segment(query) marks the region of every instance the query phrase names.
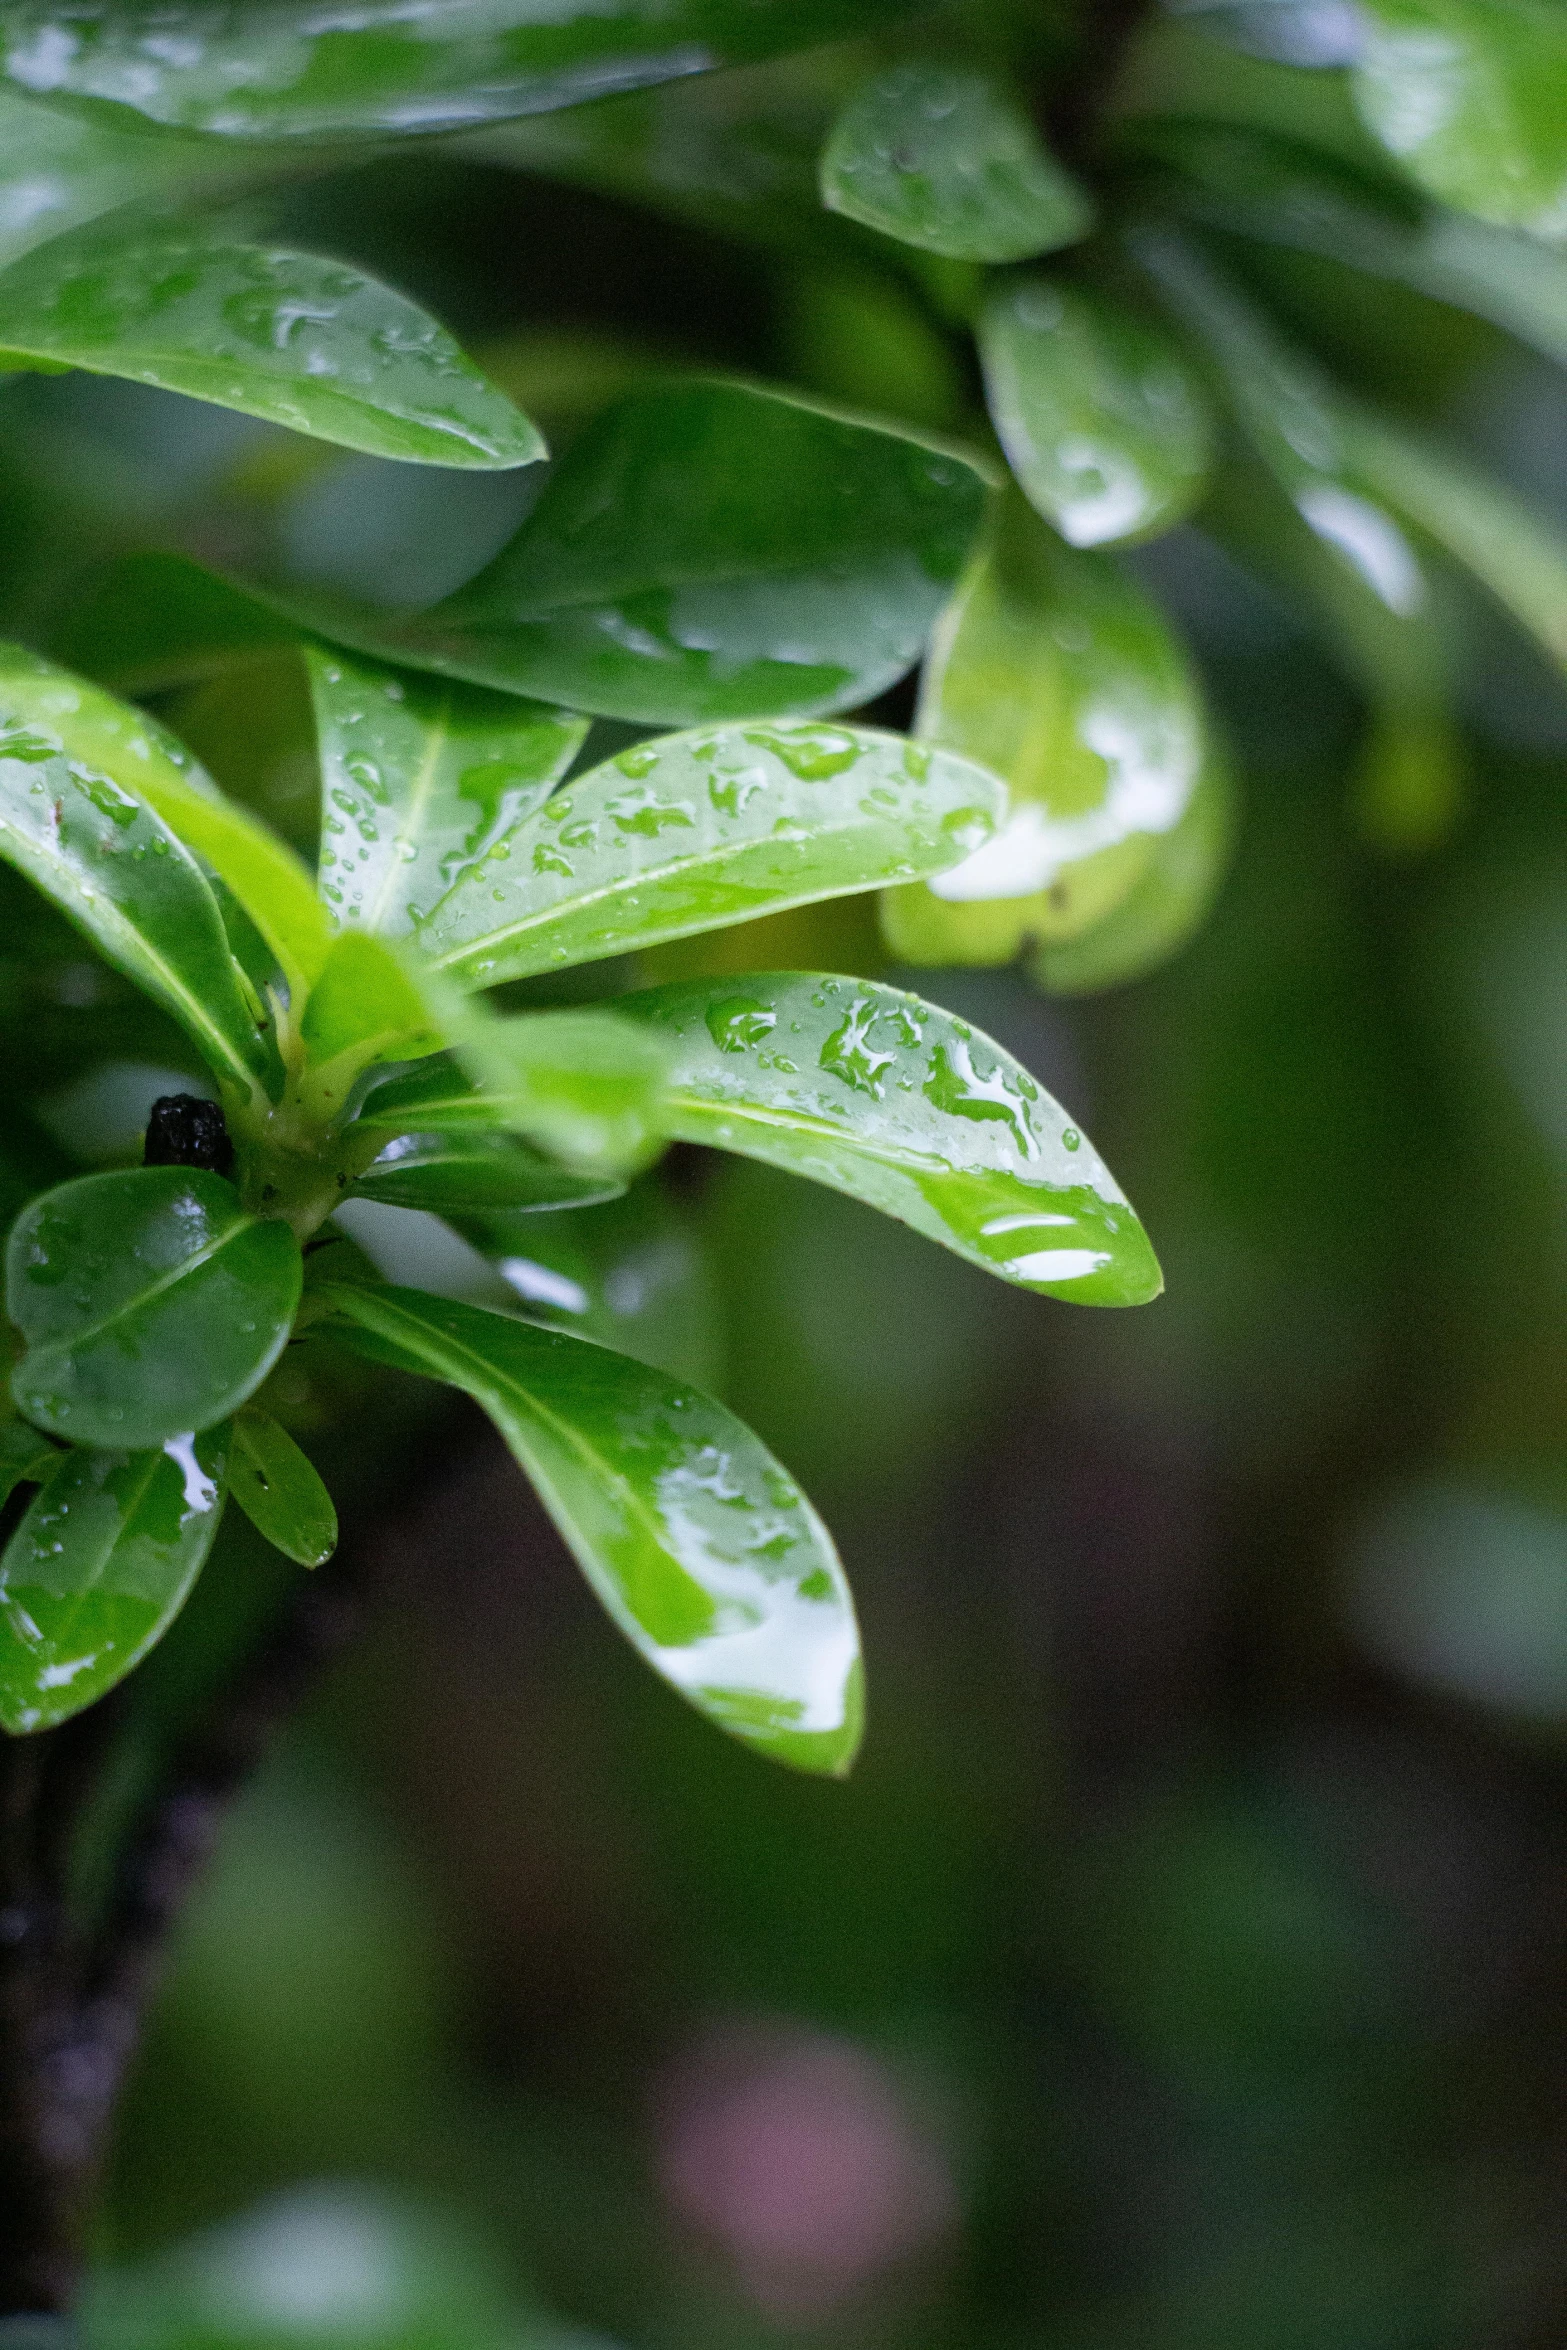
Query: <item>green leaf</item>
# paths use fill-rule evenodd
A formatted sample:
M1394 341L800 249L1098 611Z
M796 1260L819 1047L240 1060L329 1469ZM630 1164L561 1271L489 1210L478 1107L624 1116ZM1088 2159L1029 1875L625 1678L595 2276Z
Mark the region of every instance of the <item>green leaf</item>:
M67 107L56 110L10 88L0 88L0 269L30 249L131 202L169 196L220 171L233 175L234 157L185 138L156 136L130 117L115 121Z
M1129 894L1191 802L1203 764L1205 731L1198 690L1181 650L1159 612L1107 555L1069 550L1014 497L1001 515L995 542L976 565L938 634L923 681L918 727L921 736L981 760L1008 781L1012 805L1000 832L970 860L922 887L895 891L882 902L886 933L899 956L917 962L1008 962L1030 941L1072 938L1100 920Z
M18 1486L26 1483L43 1484L64 1456L46 1439L24 1422L9 1417L0 1419L0 1506L7 1502Z
M888 69L861 87L840 115L821 158L821 189L823 204L902 242L958 260L997 264L1025 259L1074 242L1086 235L1094 217L1088 197L1047 154L1023 109L982 73L913 62Z
M668 736L630 749L572 783L454 887L421 926L417 942L438 969L462 986L477 987L614 954L955 864L990 837L1005 804L1001 785L971 762L874 730L844 725L758 724Z
M1235 826L1234 786L1226 764L1211 748L1196 790L1180 821L1156 842L1149 864L1128 895L1104 919L1073 939L1040 942L1030 965L1037 982L1051 994L1076 995L1120 985L1147 975L1177 954L1206 919L1231 856Z
M331 1557L338 1541L338 1523L331 1497L311 1462L286 1429L270 1415L251 1404L236 1416L232 1429L229 1480L230 1494L263 1537L288 1558L305 1567L316 1567Z
M146 757L113 762L130 773L107 773L91 756L95 749L112 749L89 719L81 751L73 731L88 689L17 647L0 646L0 856L20 870L94 940L108 959L175 1017L220 1077L249 1094L265 1077L269 1063L241 990L215 898L190 854L136 788L142 768L153 764L151 731L145 731Z
M330 1118L338 1117L357 1077L377 1061L416 1059L446 1041L437 1015L417 975L388 943L366 932L347 932L336 937L304 1008L299 1030L311 1067L307 1082L312 1105Z
M451 1216L504 1211L519 1213L566 1209L600 1203L620 1196L626 1186L614 1176L575 1174L501 1133L475 1132L402 1134L391 1140L346 1195Z
M1555 0L1359 0L1363 37L1353 79L1355 102L1366 127L1421 187L1454 209L1546 236L1567 237L1567 15Z
M347 1326L342 1334L372 1359L447 1381L472 1396L494 1420L612 1618L655 1671L719 1726L775 1759L803 1769L842 1774L853 1759L863 1719L858 1639L849 1591L829 1535L783 1469L744 1425L708 1396L590 1341L404 1289L337 1286L322 1293Z
M494 0L411 14L406 0L362 0L350 11L323 11L315 0L254 0L216 11L209 0L9 0L0 32L3 72L29 93L111 100L165 124L238 138L320 138L341 133L430 133L568 107L597 96L860 33L916 13L909 0L665 0L652 10L645 0Z
M71 1450L35 1498L0 1559L0 1723L12 1735L43 1730L80 1712L126 1676L165 1633L187 1599L212 1544L222 1512L226 1469L226 1432L214 1429L151 1451Z
M984 307L979 333L991 417L1017 480L1034 508L1074 547L1153 537L1190 512L1206 484L1212 457L1212 419L1206 396L1167 337L1119 304L1097 292L1037 277L1003 280Z
M0 274L0 359L47 360L173 390L374 455L455 467L510 468L534 462L546 453L535 429L419 305L345 264L280 248L215 243L187 230L166 229L125 243L93 227L56 240Z
M869 982L820 974L768 973L719 982L698 979L620 999L617 1009L674 1044L664 1116L672 1136L737 1152L807 1176L889 1213L992 1273L1026 1288L1091 1304L1133 1305L1157 1296L1163 1282L1146 1234L1097 1154L1060 1107L1005 1050L967 1024L914 996Z
M339 653L305 648L320 745L323 811L321 891L339 921L394 935L410 932L456 881L549 796L582 745L589 721L564 711L483 689L424 679Z
M216 676L235 666L298 647L302 625L262 590L240 584L182 555L147 549L110 562L77 596L60 620L55 648L73 666L129 692L145 694Z
M25 1211L12 1230L6 1256L7 1313L27 1341L27 1352L12 1375L12 1392L22 1413L54 1434L85 1443L150 1448L225 1418L258 1387L283 1350L298 1305L302 1278L299 1246L287 1224L248 1217L231 1185L205 1170L168 1166L85 1176L46 1193Z

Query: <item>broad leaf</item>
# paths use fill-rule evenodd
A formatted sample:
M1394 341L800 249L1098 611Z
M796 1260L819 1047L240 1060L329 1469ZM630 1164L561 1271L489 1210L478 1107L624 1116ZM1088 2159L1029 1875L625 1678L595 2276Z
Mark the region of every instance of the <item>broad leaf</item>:
M248 1094L265 1079L269 1061L241 990L216 901L190 853L135 789L76 750L71 732L79 707L76 682L16 647L0 646L0 856L20 870L94 940L106 957L175 1017L219 1076Z
M1076 995L1124 984L1159 968L1182 948L1208 915L1229 861L1235 828L1234 787L1225 762L1211 748L1195 793L1179 822L1156 842L1147 867L1128 895L1098 923L1074 939L1041 941L1030 965L1037 983L1053 994Z
M1012 806L998 834L975 855L921 888L896 891L883 902L887 935L900 956L915 962L1006 962L1030 941L1075 937L1103 917L1136 886L1158 842L1178 825L1196 789L1204 754L1204 724L1197 686L1160 612L1105 554L1071 551L1015 498L1001 516L996 542L976 566L939 632L924 678L918 722L920 735L981 760L1008 781Z
M312 1568L325 1562L336 1548L338 1529L335 1507L317 1471L291 1435L270 1415L251 1404L236 1415L231 1432L229 1490L236 1503L269 1543L300 1565Z
M1357 107L1368 129L1418 183L1443 202L1486 219L1556 237L1567 235L1567 15L1555 0L1359 0L1362 40L1353 79Z
M457 128L579 104L596 96L863 32L915 13L910 0L665 0L653 9L643 0L457 0L435 12L411 12L405 0L362 0L349 11L325 10L311 0L8 0L0 30L4 73L27 92L112 100L168 125L241 138L318 138L341 132L406 134Z
M349 1195L448 1216L499 1212L524 1213L575 1208L619 1197L625 1185L614 1177L576 1174L503 1134L480 1131L465 1133L409 1133L393 1138L352 1186Z
M495 1421L608 1612L649 1664L712 1721L777 1760L811 1771L842 1773L852 1761L862 1726L861 1678L852 1601L829 1535L787 1474L750 1431L710 1397L590 1341L408 1290L338 1286L322 1293L344 1323L343 1335L372 1359L447 1381L472 1396Z
M515 467L541 458L545 446L530 422L465 357L439 324L410 300L343 263L278 248L215 243L182 228L108 242L96 227L55 240L0 275L0 362L20 356L123 377L186 394L382 457L459 467Z
M1134 1305L1157 1295L1163 1283L1145 1232L1103 1163L1063 1110L1005 1050L963 1022L914 996L869 982L818 974L767 973L727 981L695 980L620 999L617 1011L645 1023L674 1046L664 1113L670 1134L762 1159L862 1199L990 1271L1027 1288L1089 1304Z
M320 887L337 920L386 933L407 933L488 850L545 800L582 745L588 722L564 711L448 681L437 682L312 647L305 652L320 742L323 816Z
M454 887L421 926L417 942L438 969L473 988L615 954L795 905L948 868L990 838L1005 803L999 783L967 760L867 728L757 724L669 736L631 749L572 783Z
M840 115L821 158L821 192L825 205L904 243L962 261L1002 263L1026 259L1076 241L1088 233L1093 209L1086 195L1048 155L1023 108L981 73L913 62L889 68L863 86Z
M222 1513L226 1468L226 1432L216 1429L148 1451L71 1450L31 1505L0 1559L0 1723L12 1735L43 1730L78 1713L119 1682L165 1633L185 1602L211 1547Z
M990 413L1017 480L1034 508L1075 547L1152 537L1190 512L1206 484L1212 453L1212 421L1207 398L1171 342L1130 310L1091 290L1038 278L1004 280L986 304L979 331Z
M85 1176L46 1193L13 1226L6 1254L7 1312L28 1343L10 1384L19 1409L41 1427L74 1441L142 1450L225 1418L261 1384L286 1342L301 1292L300 1247L288 1225L247 1216L232 1185L205 1170L168 1166Z

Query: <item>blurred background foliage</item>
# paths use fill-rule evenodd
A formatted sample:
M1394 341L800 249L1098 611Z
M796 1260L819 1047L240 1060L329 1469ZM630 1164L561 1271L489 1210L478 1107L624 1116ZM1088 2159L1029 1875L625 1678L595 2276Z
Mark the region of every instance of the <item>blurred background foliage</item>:
M855 1582L873 1666L872 1736L847 1787L770 1772L691 1718L608 1634L536 1506L476 1419L295 1349L276 1394L350 1506L396 1491L370 1543L383 1594L371 1631L247 1798L186 1928L120 2130L87 2335L97 2350L1308 2350L1552 2350L1567 2332L1567 1828L1567 831L1567 692L1539 658L1451 578L1443 608L1465 783L1364 759L1364 704L1289 608L1237 568L1206 514L1129 560L1181 626L1244 785L1235 861L1209 921L1178 961L1107 996L1049 1000L1016 971L944 973L937 988L1079 1109L1155 1236L1169 1294L1137 1315L1074 1315L1011 1293L848 1202L757 1167L681 1154L612 1214L529 1220L500 1274L434 1225L360 1209L354 1235L392 1271L459 1293L513 1295L712 1383L783 1455L831 1520ZM978 397L949 265L858 243L799 194L801 133L865 59L832 52L303 177L264 217L390 274L445 318L559 442L628 380L667 362L736 367L931 426L963 429ZM536 483L381 465L123 383L22 377L5 387L0 550L8 631L58 607L85 560L164 535L215 561L410 604L444 593L505 539ZM1564 379L1493 326L1312 253L1248 245L1244 272L1347 381L1434 425L1563 521ZM8 879L0 983L17 1154L113 1160L187 1048ZM304 843L316 822L303 680L281 659L185 690L165 712L216 773ZM1339 78L1248 55L1185 21L1159 30L1162 104L1355 145ZM129 1695L145 1768L283 1571L233 1524L187 1614ZM645 972L813 965L897 973L862 902L663 950ZM1003 52L1050 17L973 1L965 37Z

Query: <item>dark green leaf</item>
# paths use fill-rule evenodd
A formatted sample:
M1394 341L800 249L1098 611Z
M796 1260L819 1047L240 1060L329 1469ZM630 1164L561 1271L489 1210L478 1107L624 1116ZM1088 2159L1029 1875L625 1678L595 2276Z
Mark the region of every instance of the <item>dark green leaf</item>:
M213 243L188 230L166 229L125 243L92 228L55 240L0 275L0 357L42 359L160 386L383 457L460 467L515 467L545 454L538 432L468 360L434 319L406 298L345 264L280 248Z
M1034 508L1076 547L1149 537L1169 528L1191 510L1206 483L1213 452L1209 402L1175 347L1134 313L1092 290L1034 277L1004 280L986 304L979 330L991 416L1015 475Z
M1195 793L1179 822L1156 842L1148 866L1126 897L1099 922L1072 940L1041 941L1030 964L1038 983L1052 994L1073 995L1116 986L1141 977L1165 963L1184 946L1208 914L1229 861L1235 828L1234 787L1225 763L1211 748Z
M1092 207L1086 195L1047 154L1023 109L982 73L914 63L889 68L862 87L839 117L822 156L821 188L824 204L893 238L954 259L995 264L1026 259L1079 240L1092 224Z
M407 933L462 876L547 797L578 753L588 722L566 712L475 687L430 680L310 647L306 655L320 743L323 811L321 891L339 921L386 933Z
M409 1290L337 1286L324 1293L359 1348L373 1359L444 1380L469 1393L496 1422L602 1602L648 1663L712 1721L775 1759L812 1771L843 1773L853 1759L861 1728L861 1682L853 1604L829 1535L785 1472L750 1431L711 1398L592 1342Z
M768 973L721 982L695 980L621 999L616 1010L647 1023L675 1046L664 1113L671 1135L756 1157L860 1198L1001 1277L1034 1290L1100 1306L1141 1303L1158 1294L1162 1280L1144 1230L1091 1145L1026 1070L990 1039L915 996L870 982L818 974Z
M83 1710L121 1680L165 1633L188 1597L213 1541L223 1508L227 1434L215 1428L154 1451L70 1451L31 1505L0 1559L0 1723L12 1735L45 1729Z
M617 1198L625 1186L615 1177L576 1174L504 1135L480 1131L468 1133L411 1133L394 1138L352 1187L351 1195L448 1216L501 1211L530 1212L578 1207Z
M1553 238L1567 233L1567 15L1556 0L1359 0L1362 40L1354 77L1355 100L1367 128L1421 186L1453 208Z
M0 1420L0 1505L7 1501L20 1484L45 1482L64 1455L26 1422L7 1417Z
M70 662L87 673L132 693L150 693L223 673L236 665L298 646L303 626L268 596L214 572L181 554L148 550L109 563L61 618L56 649Z
M462 0L435 13L410 13L406 0L363 0L349 12L325 12L312 0L47 0L9 0L1 28L5 74L27 92L113 100L165 124L242 138L428 132L528 115L625 89L859 33L915 13L910 0L669 0L653 9L643 0Z
M17 1405L35 1423L69 1439L141 1450L219 1422L256 1390L283 1348L300 1298L300 1248L287 1224L250 1218L229 1183L204 1170L170 1166L84 1176L43 1195L16 1221L6 1250L7 1312L29 1344L11 1380Z
M1006 802L996 779L964 759L862 727L756 724L666 737L638 746L574 782L452 889L420 927L419 944L438 969L463 986L475 987L607 956L800 904L951 867L989 838Z
M229 1489L235 1501L268 1542L298 1564L311 1568L326 1562L337 1545L338 1529L335 1507L315 1468L290 1434L275 1419L255 1406L247 1406L235 1417L231 1438Z

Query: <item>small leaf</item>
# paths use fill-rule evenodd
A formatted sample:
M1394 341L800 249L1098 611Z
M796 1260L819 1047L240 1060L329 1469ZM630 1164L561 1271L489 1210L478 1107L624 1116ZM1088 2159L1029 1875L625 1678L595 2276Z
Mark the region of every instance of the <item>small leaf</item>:
M863 1719L858 1640L849 1590L827 1531L784 1471L750 1431L714 1400L618 1353L569 1335L404 1289L337 1286L323 1293L341 1319L343 1336L371 1359L447 1381L472 1396L494 1420L610 1615L654 1670L721 1728L796 1768L841 1774L853 1759Z
M996 264L1025 259L1080 240L1092 224L1092 207L1086 195L1048 155L1022 108L982 73L906 63L883 72L863 86L840 115L822 156L821 197L827 206L900 241L955 259Z
M1026 1070L993 1041L920 998L866 981L817 974L767 973L718 982L700 979L620 999L615 1009L674 1044L664 1116L670 1135L763 1159L866 1201L984 1268L1024 1287L1090 1304L1138 1304L1158 1294L1162 1278L1143 1229L1091 1145Z
M1360 0L1361 44L1352 80L1356 105L1368 129L1421 187L1455 209L1544 236L1567 237L1567 17L1555 0Z
M333 1120L340 1115L354 1083L364 1070L379 1061L415 1059L447 1042L435 1010L417 975L386 941L364 932L345 932L334 939L317 982L305 1004L298 1032L312 1068L306 1080L312 1105Z
M1150 537L1169 528L1191 510L1206 484L1212 455L1212 422L1206 395L1169 341L1135 314L1096 292L1037 277L1004 280L985 306L979 332L991 416L1016 478L1034 508L1075 547Z
M20 1411L53 1434L88 1443L147 1449L224 1419L260 1385L285 1345L301 1291L300 1246L286 1224L248 1217L231 1185L209 1171L171 1166L85 1176L46 1193L26 1210L12 1229L6 1256L7 1312L29 1344L10 1384Z
M546 799L581 747L589 722L565 711L449 681L436 682L309 646L306 655L320 743L324 818L320 887L337 920L388 934L406 934L489 849Z
M389 1143L347 1194L446 1216L499 1212L522 1213L567 1209L599 1203L620 1196L626 1186L614 1177L575 1174L502 1134L480 1132L464 1134L404 1133Z
M286 1556L306 1568L321 1565L333 1554L338 1538L337 1516L330 1495L311 1462L286 1429L268 1414L253 1405L245 1407L234 1419L231 1442L228 1487L235 1501L265 1539Z
M264 1080L268 1064L254 1021L245 1003L214 896L189 853L128 779L78 754L72 732L77 702L89 689L16 647L0 645L0 856L18 868L96 942L107 958L177 1019L218 1074L248 1094ZM89 731L88 749L109 748Z
M184 1605L211 1547L222 1514L226 1467L226 1432L214 1428L201 1435L176 1438L160 1451L70 1451L35 1498L0 1559L0 1723L12 1735L43 1730L85 1709L126 1676L164 1634Z
M381 457L460 467L509 468L537 461L546 451L535 429L418 305L345 264L282 249L211 242L173 228L129 242L110 240L96 226L52 241L0 274L0 355L47 360L172 390Z
M1235 828L1234 787L1225 762L1210 750L1196 792L1179 822L1156 842L1149 864L1128 895L1097 924L1073 939L1040 942L1030 966L1039 985L1052 994L1077 995L1124 984L1154 971L1180 951L1207 917L1230 859Z
M1204 722L1196 682L1160 613L1107 555L1070 550L1014 497L1001 516L994 546L979 560L939 632L923 682L918 728L922 736L982 761L1008 782L1012 806L999 832L976 855L922 887L892 892L883 902L885 929L895 951L909 961L1006 963L1029 941L1073 938L1106 915L1137 885L1159 841L1179 823L1197 787L1204 754Z
M616 954L802 904L953 866L990 837L1005 802L996 779L968 761L882 732L839 724L755 725L672 735L635 747L574 781L454 887L420 927L417 943L438 969L462 986L477 987Z

